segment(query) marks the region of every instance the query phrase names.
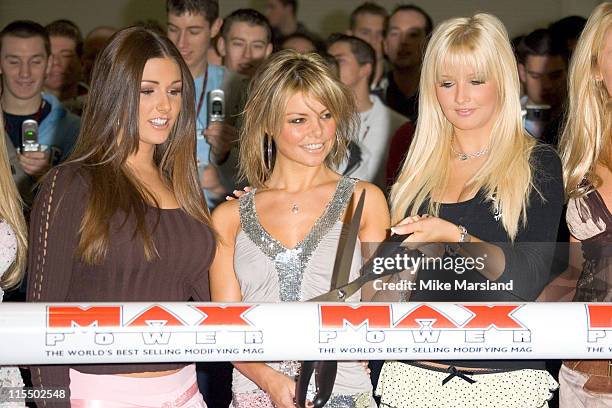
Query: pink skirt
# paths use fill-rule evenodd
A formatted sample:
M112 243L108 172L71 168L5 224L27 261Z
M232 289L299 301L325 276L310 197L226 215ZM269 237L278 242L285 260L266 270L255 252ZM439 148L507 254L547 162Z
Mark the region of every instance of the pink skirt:
M105 375L85 374L70 368L70 379L71 407L76 408L172 408L176 407L189 408L207 408L203 398L198 389L196 377L195 365L191 364L177 372L166 376L147 378L126 377L115 375Z

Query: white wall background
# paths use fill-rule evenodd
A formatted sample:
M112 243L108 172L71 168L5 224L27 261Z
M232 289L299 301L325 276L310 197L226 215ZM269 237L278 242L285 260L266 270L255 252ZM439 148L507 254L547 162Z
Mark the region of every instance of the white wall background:
M58 18L68 18L80 26L84 34L96 26L107 25L118 27L129 25L139 20L155 19L164 25L165 21L165 0L0 0L0 28L13 20L26 18L34 20L44 25ZM526 33L567 15L576 14L587 17L600 0L413 0L412 2L426 9L437 23L449 17L470 15L478 11L485 11L497 15L505 24L511 36ZM300 19L310 28L326 36L332 32L346 30L348 23L348 16L353 8L360 4L362 0L301 0L298 14ZM250 7L263 11L265 0L220 0L221 14L225 15L237 8ZM397 0L381 0L377 2L390 10L400 2Z

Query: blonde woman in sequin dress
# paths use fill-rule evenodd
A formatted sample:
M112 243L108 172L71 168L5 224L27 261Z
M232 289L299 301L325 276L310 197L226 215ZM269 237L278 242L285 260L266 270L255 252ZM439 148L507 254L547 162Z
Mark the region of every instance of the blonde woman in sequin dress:
M213 214L213 223L220 237L216 255L210 272L212 300L218 302L258 302L303 301L328 291L339 241L344 225L350 221L356 200L363 189L367 192L359 236L360 242L381 242L385 237L389 222L387 204L381 191L371 184L343 177L332 170L346 154L346 147L355 125L356 110L349 91L332 74L328 66L315 54L301 55L289 49L274 55L260 68L252 81L244 117L244 125L241 135L241 173L255 189L236 200L221 205ZM296 362L287 361L279 363L234 363L232 406L236 408L257 407L294 408ZM325 407L361 408L374 407L370 377L360 362L340 362L333 393ZM358 276L362 250L358 245L354 254L351 278Z
M2 115L0 115L0 303L3 298L4 290L16 287L21 281L26 260L27 242L26 227L22 210L22 205L19 194L13 180L7 152L6 139ZM2 394L2 388L17 387L23 387L23 381L17 367L2 367L0 361L0 397ZM3 403L0 398L0 407L23 407L24 403Z

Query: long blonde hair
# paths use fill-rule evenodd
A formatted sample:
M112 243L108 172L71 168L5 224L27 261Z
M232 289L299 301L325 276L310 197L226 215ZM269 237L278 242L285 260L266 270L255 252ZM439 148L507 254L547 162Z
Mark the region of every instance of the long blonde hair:
M24 219L23 210L23 204L13 178L7 150L6 139L2 114L0 114L0 215L0 219L4 220L14 231L17 242L17 250L16 257L13 263L0 279L0 288L7 289L18 285L21 281L25 269L27 254L27 227Z
M604 83L596 79L597 72L602 61L602 52L605 37L612 26L612 2L605 2L598 6L591 15L581 35L573 55L569 73L569 101L568 118L560 142L560 149L564 172L565 191L568 197L578 197L588 192L590 188L597 188L602 182L595 173L595 166L600 163L612 171L612 135L611 100ZM586 179L587 183L581 183Z
M519 93L520 88L516 61L504 26L495 16L482 13L469 18L456 18L445 21L434 31L426 49L421 74L419 89L419 113L416 133L406 158L400 175L391 191L392 220L395 224L407 215L416 215L424 202L430 198L432 191L442 191L446 188L449 176L450 151L453 126L444 115L436 96L436 89L445 70L457 67L470 67L485 79L496 82L498 98L498 112L491 136L489 154L483 166L467 184L477 190L484 189L487 197L496 197L491 202L500 213L503 226L511 240L516 236L520 222L526 224L526 210L531 189L532 171L529 159L535 141L523 131ZM428 213L435 215L439 213L440 204L429 200Z
M240 136L240 175L255 187L262 187L273 169L267 166L264 152L267 148L266 143L267 136L271 136L280 132L287 103L291 96L299 92L309 95L316 99L329 110L337 125L335 144L325 160L328 167L337 167L346 155L348 144L358 124L357 110L351 91L336 78L328 64L318 54L301 54L291 50L282 50L271 56L258 69L250 83Z

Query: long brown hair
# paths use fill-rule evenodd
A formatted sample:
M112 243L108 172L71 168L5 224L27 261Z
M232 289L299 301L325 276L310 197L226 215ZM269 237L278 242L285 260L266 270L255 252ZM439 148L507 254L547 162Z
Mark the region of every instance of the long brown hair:
M80 134L74 150L66 164L76 163L85 168L91 182L89 199L80 229L79 255L84 262L90 264L100 264L106 255L109 245L109 219L118 212L136 219L136 231L143 239L146 259L151 261L157 252L146 225L145 215L153 203L158 208L157 202L151 192L136 179L126 164L128 157L137 152L139 145L139 132L138 125L140 90L142 75L146 62L153 58L170 58L178 64L182 77L181 110L167 140L155 148L154 161L166 186L173 192L182 210L204 224L210 225L210 216L198 182L195 154L196 142L194 95L194 84L188 68L174 45L165 37L153 31L140 27L130 27L116 33L99 56L93 70L91 88L82 121Z

